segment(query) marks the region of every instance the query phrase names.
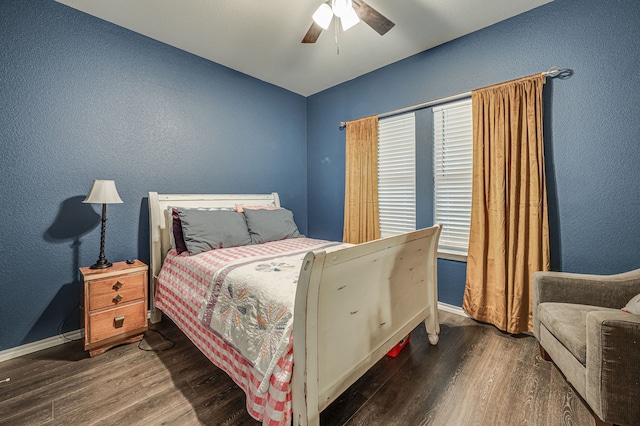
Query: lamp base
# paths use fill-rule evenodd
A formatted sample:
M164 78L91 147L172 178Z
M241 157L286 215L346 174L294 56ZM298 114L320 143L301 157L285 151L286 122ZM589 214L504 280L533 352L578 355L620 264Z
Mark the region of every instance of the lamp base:
M105 241L106 217L106 204L102 205L101 237L100 252L99 257L96 263L89 268L92 269L104 269L112 266L112 263L108 262L104 254Z
M102 269L107 268L112 266L112 264L111 262L103 261L100 260L94 264L91 267L90 265L90 269Z

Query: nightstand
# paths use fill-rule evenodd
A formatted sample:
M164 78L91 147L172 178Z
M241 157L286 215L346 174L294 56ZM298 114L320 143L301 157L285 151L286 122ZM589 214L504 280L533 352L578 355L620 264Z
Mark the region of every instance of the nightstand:
M115 346L141 340L144 332L148 329L147 308L148 266L137 259L132 265L125 262L116 262L111 267L103 269L80 268L84 285L84 296L81 311L85 327L84 344L84 349L89 351L90 356L98 355Z

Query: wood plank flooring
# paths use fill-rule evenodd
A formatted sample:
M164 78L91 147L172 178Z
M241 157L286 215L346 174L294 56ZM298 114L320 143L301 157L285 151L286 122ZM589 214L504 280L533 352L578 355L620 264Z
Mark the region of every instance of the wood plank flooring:
M545 425L594 425L594 420L585 404L552 363L541 360L534 337L515 337L499 332L495 327L441 311L440 343L436 346L429 345L424 327L420 326L413 331L410 344L395 358L385 357L321 414L321 425ZM79 341L73 342L0 363L0 381L9 377L9 382L0 382L0 425L259 425L246 413L244 393L228 377L209 362L168 319L164 318L161 324L153 327L175 342L175 347L159 352L142 351L134 344L117 347L90 359ZM169 345L156 333L149 331L140 347L160 349Z

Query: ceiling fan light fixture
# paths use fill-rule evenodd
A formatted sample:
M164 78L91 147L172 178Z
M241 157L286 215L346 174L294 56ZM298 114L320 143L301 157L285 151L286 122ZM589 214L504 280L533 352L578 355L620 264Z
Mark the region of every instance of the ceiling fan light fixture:
M350 10L353 11L353 5L352 0L332 0L332 7L333 12L337 17L342 18L348 14Z
M333 17L333 12L331 8L327 3L323 3L323 4L319 6L312 16L313 21L321 27L326 30L329 26Z
M350 8L340 19L343 31L346 31L352 27L360 22L360 20L355 11L353 8Z
M343 31L347 30L362 20L364 22L381 36L385 34L396 25L383 15L370 6L366 4L364 0L358 0L355 4L353 0L324 0L324 3L314 12L312 24L302 39L302 43L307 44L315 43L323 30L327 30L335 14L336 18L335 31L336 45L340 27L339 29L337 20L339 20ZM354 3L357 8L354 9Z

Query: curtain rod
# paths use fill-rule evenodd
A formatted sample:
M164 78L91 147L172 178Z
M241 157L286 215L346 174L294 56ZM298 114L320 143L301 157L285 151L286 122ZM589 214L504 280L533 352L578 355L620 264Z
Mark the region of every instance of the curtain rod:
M450 102L472 96L470 91L467 92L418 104L378 114L378 118L383 118L417 110L440 104ZM553 78L566 71L554 64L549 70L541 73L542 76ZM346 128L346 122L339 122L340 131Z

